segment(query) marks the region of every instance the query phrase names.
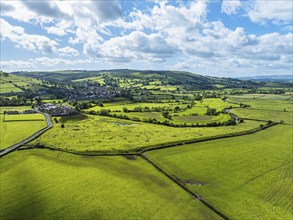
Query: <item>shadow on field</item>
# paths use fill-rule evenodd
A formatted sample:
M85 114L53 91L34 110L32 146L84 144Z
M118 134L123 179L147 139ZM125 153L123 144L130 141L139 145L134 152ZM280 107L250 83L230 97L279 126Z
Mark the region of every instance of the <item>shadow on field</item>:
M131 181L138 181L145 185L145 189L153 194L157 194L170 200L173 196L168 193L164 193L168 190L167 188L171 183L159 174L159 176L155 175L157 171L150 172L153 168L142 159L138 156L131 156L131 159L127 158L123 156L88 156L74 155L66 153L56 153L45 149L39 150L38 148L33 154L41 158L67 166L72 166L82 168L92 168L102 170L107 173L123 178L129 179Z
M46 209L46 205L44 202L44 198L39 197L39 190L40 186L38 185L38 181L33 175L29 169L22 168L16 171L14 175L15 175L15 182L19 181L20 178L23 183L16 183L12 190L8 191L12 193L8 195L4 192L1 192L1 204L3 204L1 208L1 218L6 220L11 219L25 219L36 220L43 219L44 215L41 213ZM29 183L30 185L28 188L24 183ZM17 201L14 200L21 197L21 199ZM11 195L13 192L16 196ZM29 189L31 191L26 191ZM13 182L10 183L13 184Z

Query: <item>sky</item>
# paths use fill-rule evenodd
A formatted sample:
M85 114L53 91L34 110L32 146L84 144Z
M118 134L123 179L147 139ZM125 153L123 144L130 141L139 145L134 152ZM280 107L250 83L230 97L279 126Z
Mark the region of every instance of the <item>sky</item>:
M93 1L44 1L19 1L1 0L0 22L1 52L1 71L19 71L82 69L93 70L126 68L134 69L190 71L197 74L224 77L233 77L261 75L291 75L293 62L292 51L293 46L292 23L293 0L271 0L216 0L208 1L200 0L188 1L178 0L166 1L152 0L140 1L136 0L106 1L97 0Z

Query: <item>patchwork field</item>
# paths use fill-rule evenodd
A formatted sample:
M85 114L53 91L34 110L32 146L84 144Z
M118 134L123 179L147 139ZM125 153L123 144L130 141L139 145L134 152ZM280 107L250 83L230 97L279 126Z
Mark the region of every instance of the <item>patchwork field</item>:
M0 114L0 122L1 120L0 127L0 149L4 149L10 146L23 140L38 131L46 127L47 125L43 115L39 114L29 115L6 115L5 118L11 120L15 120L13 121L3 121L4 117L4 115L2 111ZM8 108L4 107L6 108L0 108L1 111L10 110L17 110L21 111L26 109L27 108L19 107L21 108L15 107Z
M2 158L0 167L1 175L0 189L1 194L0 207L1 219L126 219L221 219L217 215L156 170L144 160L139 157L133 157L129 159L125 157L92 157L78 156L41 149L14 152Z
M232 118L227 114L222 114L223 109L231 107L239 107L239 104L228 103L219 98L207 98L200 102L182 101L174 101L158 103L133 103L125 102L105 103L103 107L97 106L87 109L86 112L98 112L102 110L108 110L111 115L126 116L132 120L140 120L155 119L161 122L168 121L176 125L191 125L196 123L205 124L212 122L216 122L221 123L226 122ZM208 108L214 108L218 113L214 115L206 115ZM163 117L163 112L168 112L169 117Z
M196 139L250 130L259 127L260 123L253 121L246 121L236 126L232 126L218 127L190 128L177 128L160 125L157 125L113 118L99 116L83 115L71 116L63 117L58 123L54 122L54 127L38 138L33 143L34 145L38 143L50 147L81 152L102 151L120 151L131 150L144 147L154 147L167 142L169 143L187 140ZM63 129L60 124L65 124Z
M250 135L209 141L172 148L148 152L148 157L164 170L183 183L190 189L201 196L205 200L232 219L292 219L292 198L293 194L292 179L292 125L278 125Z
M7 77L0 75L0 94L4 93L17 92L22 92L26 89L36 90L37 89L41 88L40 83L41 85L41 81L39 80L27 77L18 76L10 74Z

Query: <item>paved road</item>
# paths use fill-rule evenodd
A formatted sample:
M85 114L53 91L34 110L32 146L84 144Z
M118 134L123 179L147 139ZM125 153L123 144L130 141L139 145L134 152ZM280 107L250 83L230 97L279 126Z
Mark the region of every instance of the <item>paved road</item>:
M40 130L29 137L20 142L9 147L5 149L0 151L0 157L1 157L9 153L10 153L19 148L23 145L33 140L48 130L53 127L52 120L51 122L50 116L49 114L43 113L41 114L43 114L45 118L47 123L47 127Z

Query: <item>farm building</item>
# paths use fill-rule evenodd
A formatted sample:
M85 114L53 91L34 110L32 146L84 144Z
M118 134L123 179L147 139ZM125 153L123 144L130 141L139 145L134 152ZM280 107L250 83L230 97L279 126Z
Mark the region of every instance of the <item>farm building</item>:
M63 116L79 114L77 110L66 105L63 105L57 106L51 103L47 103L42 105L37 107L37 108L39 111L47 113L53 116Z

